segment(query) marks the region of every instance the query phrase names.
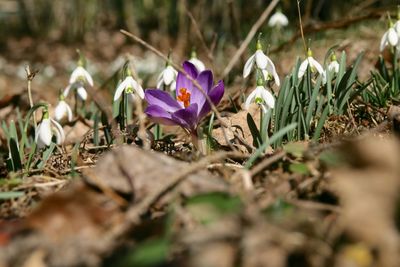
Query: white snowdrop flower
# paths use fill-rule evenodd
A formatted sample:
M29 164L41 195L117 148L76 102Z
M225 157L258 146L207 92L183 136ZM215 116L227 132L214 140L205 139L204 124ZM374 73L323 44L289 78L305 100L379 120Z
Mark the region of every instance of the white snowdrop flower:
M340 67L335 54L333 52L331 56L331 61L328 66L327 68L328 70L329 71L333 73L338 73L339 71L339 67Z
M257 87L253 91L247 98L245 102L245 109L248 110L251 104L251 103L255 103L261 106L262 109L265 114L269 109L273 109L275 105L275 99L273 95L262 85L263 81L259 79L257 83Z
M251 72L255 64L260 71L262 71L264 75L267 74L272 75L277 86L280 86L280 80L275 67L271 59L263 53L261 43L259 39L257 42L256 48L256 52L249 58L245 64L243 71L243 77L246 78Z
M399 42L399 32L395 31L398 27L400 31L400 25L396 26L396 29L391 21L390 23L389 21L389 28L384 34L381 39L380 46L380 51L382 52L388 44L389 46L395 47Z
M90 84L88 85L93 86L93 79L87 70L80 65L82 64L78 64L78 66L72 73L69 80L69 85L65 88L64 93L65 98L69 93L71 89L76 90L78 95L80 99L84 101L87 99L87 95L88 95L85 88L84 89L85 84Z
M157 88L162 89L165 87L163 86L169 86L169 87L171 91L175 90L176 84L176 80L178 73L172 66L168 64L166 68L162 71L158 77L157 82Z
M57 121L61 121L64 117L67 117L68 121L72 121L73 116L72 111L69 105L65 102L63 94L62 96L61 94L60 99L55 109L55 113L54 114L55 118Z
M289 22L287 17L279 10L272 15L268 22L268 26L271 27L278 27L278 28L287 26Z
M69 84L73 84L76 82L80 81L84 83L88 83L91 86L93 86L93 80L90 74L86 70L86 69L81 66L78 66L72 73L70 77Z
M317 71L323 78L323 82L325 85L326 81L326 76L324 71L320 63L315 60L312 56L312 52L310 48L309 48L307 52L307 57L301 64L299 68L298 75L298 77L299 79L303 77L309 65L311 72L313 72Z
M199 72L201 72L205 70L205 66L203 62L197 58L197 53L193 50L192 49L191 58L190 57L189 62L193 64Z
M399 42L397 43L400 43L400 20L397 20L393 27L395 30L399 38Z
M125 92L130 95L131 99L134 100L134 90L139 97L143 99L144 97L144 91L141 85L136 81L135 81L131 75L127 75L127 76L118 86L115 92L114 97L114 101L115 101L120 98L123 92Z
M63 130L60 124L56 121L50 118L49 117L48 111L45 111L41 122L36 129L35 140L36 144L39 149L50 145L53 134L55 134L57 144L61 144L63 143L65 139L65 135Z

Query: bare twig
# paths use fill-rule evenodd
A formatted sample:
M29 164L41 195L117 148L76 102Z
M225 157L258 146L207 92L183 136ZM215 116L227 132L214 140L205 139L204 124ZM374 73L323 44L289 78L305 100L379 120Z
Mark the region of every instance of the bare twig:
M37 73L39 71L35 71L31 72L30 66L28 64L25 69L27 77L28 85L28 95L30 107L31 109L33 106L32 90L31 87L32 81ZM37 124L36 117L36 112L33 113L34 127L36 131Z
M253 25L242 44L241 45L225 68L222 75L222 79L226 77L230 72L237 62L259 29L268 17L279 1L280 0L273 0L267 7L256 22Z
M277 152L271 156L266 158L261 162L251 169L250 172L251 176L253 176L260 172L272 164L283 158L286 154L287 153L283 150Z
M300 0L297 0L297 6L299 22L300 31L303 42L304 50L307 55L307 47L306 42L304 37L303 26L301 14L300 5Z
M201 32L197 22L192 14L187 8L185 5L185 10L192 23L193 26L196 34L198 37L203 48L206 52L208 58L212 63L214 59L211 51L208 47Z
M359 16L347 18L341 18L337 20L324 23L314 23L306 25L303 30L303 35L309 34L322 31L329 29L338 29L343 28L355 23L368 19L381 17L386 11L382 10L373 10L373 11L365 13ZM302 33L296 33L291 39L284 43L270 50L270 54L272 53L276 53L282 50L296 42L298 38L302 37Z

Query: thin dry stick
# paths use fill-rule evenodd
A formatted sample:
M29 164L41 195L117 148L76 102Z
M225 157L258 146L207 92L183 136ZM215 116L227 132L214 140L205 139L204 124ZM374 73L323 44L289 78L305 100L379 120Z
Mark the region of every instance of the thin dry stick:
M297 4L298 14L300 30L301 35L303 42L305 52L307 55L307 47L304 35L303 28L301 13L300 6L300 0L297 0Z
M352 24L368 19L381 17L386 11L384 10L373 10L373 11L361 15L356 17L346 18L342 18L338 20L333 21L324 23L318 23L308 24L303 30L304 34L309 34L325 30L332 29L337 29L344 28ZM284 43L270 50L270 54L276 53L293 44L297 41L297 39L302 37L301 33L296 33L291 39Z
M287 153L283 150L277 152L276 153L269 157L264 160L251 169L250 172L251 176L253 176L260 172L272 164L283 158L286 154Z
M229 129L233 134L234 132L229 125L228 125L223 121L221 116L219 112L214 104L204 90L198 83L196 80L195 80L187 73L185 71L182 67L175 63L166 56L161 52L154 47L135 35L131 33L124 30L120 30L120 32L135 40L137 42L144 46L158 56L166 61L169 61L172 66L179 71L185 75L200 91L205 97L207 101L210 105L212 110L215 114L222 125ZM227 136L226 130L222 127L224 138L227 143L232 150L236 150L234 146L232 144Z
M28 64L25 69L27 77L28 85L28 95L30 107L31 109L33 106L33 102L31 86L32 81L34 78L37 72L38 71L31 72L30 67ZM37 123L35 114L37 113L35 111L33 114L34 125L35 131L36 129Z
M197 22L192 14L187 8L185 5L185 8L186 12L192 23L196 34L197 35L204 50L206 51L208 59L212 62L214 61L213 55L211 51L208 47L201 32Z
M259 18L254 24L250 30L242 44L236 52L224 70L222 75L222 79L226 77L230 72L241 56L259 29L268 17L279 1L280 0L273 0L264 11Z

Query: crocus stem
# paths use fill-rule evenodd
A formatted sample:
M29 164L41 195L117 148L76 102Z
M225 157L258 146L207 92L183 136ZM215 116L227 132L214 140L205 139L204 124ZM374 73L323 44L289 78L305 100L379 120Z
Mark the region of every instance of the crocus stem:
M207 147L206 140L202 138L199 138L197 131L193 131L192 133L191 131L191 136L192 142L197 150L203 155L207 155Z
M159 140L162 139L162 129L160 125L159 124L155 124L154 130L155 140Z

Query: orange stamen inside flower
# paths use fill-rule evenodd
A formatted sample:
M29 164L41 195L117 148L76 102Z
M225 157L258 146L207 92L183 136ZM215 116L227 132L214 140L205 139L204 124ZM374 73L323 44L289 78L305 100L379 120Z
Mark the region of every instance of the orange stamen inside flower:
M183 102L185 108L189 106L190 104L190 98L191 94L189 92L188 93L186 88L183 88L179 89L179 95L177 96L177 100Z

